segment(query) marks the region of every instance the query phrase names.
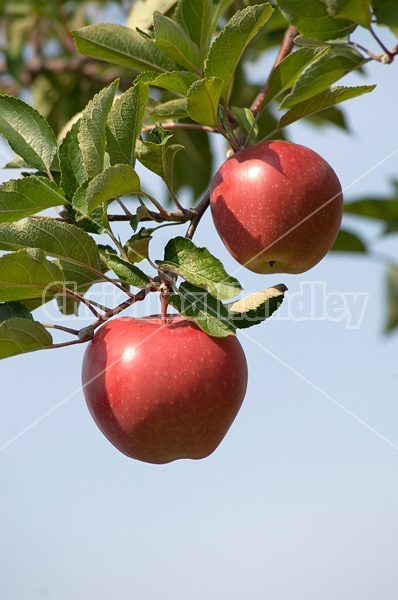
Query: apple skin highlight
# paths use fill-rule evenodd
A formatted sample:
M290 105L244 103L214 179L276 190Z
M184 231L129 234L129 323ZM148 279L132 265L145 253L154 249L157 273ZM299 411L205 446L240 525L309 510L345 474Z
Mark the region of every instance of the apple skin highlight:
M210 203L213 220L218 233L229 252L240 264L250 270L260 274L287 273L297 274L309 270L324 257L333 245L340 228L343 210L343 199L341 185L331 166L313 150L295 143L277 140L257 144L239 151L223 163L212 181Z
M210 455L221 442L238 413L246 392L248 373L246 359L242 348L236 336L217 338L208 336L195 324L178 315L169 318L165 324L159 316L142 318L124 317L109 321L101 327L87 347L83 361L82 378L84 395L91 415L102 432L114 446L127 456L146 462L160 464L184 458L199 459Z

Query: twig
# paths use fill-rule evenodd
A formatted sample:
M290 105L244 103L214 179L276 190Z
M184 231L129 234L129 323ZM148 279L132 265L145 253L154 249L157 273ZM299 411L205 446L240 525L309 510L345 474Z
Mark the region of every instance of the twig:
M127 217L130 218L132 217L132 214L125 205L120 198L116 198L117 202L124 212Z
M58 330L78 336L79 331L74 329L59 325L58 325L51 323L42 323L42 324L45 328L49 329L49 328Z
M156 212L148 210L148 216L141 217L140 221L157 221L155 222L169 221L177 223L185 223L193 218L194 214L194 209L184 209L184 212L179 210L171 211L164 211L167 213L162 215ZM115 221L129 221L131 217L127 217L126 215L108 215L108 219L110 222Z
M210 202L210 190L205 195L194 210L194 215L189 226L185 237L191 240L201 219L208 207Z
M369 30L371 34L376 41L382 49L384 53L385 54L375 60L378 60L383 63L391 63L393 60L397 52L397 46L392 52L386 48L384 44L378 36L371 25L369 25ZM369 55L370 57L370 53L368 53Z
M82 296L75 292L67 288L67 289L63 290L65 294L77 299L81 302L92 312L94 316L98 318L99 314L97 310L92 306L91 302Z
M345 44L345 45L356 48L367 54L369 58L368 60L374 60L381 63L390 63L392 62L392 58L390 58L390 53L387 54L385 53L378 55L377 55L362 45L356 42L350 41Z
M78 332L78 336L81 341L87 341L93 338L94 332L98 327L111 318L124 310L136 302L144 300L147 294L152 291L158 291L158 284L154 279L150 284L134 295L133 294L125 301L113 308L109 310L98 318L95 322L88 326L83 328Z
M88 340L82 339L78 339L78 338L73 340L65 342L58 343L46 346L43 346L38 348L34 348L27 350L23 352L25 354L39 350L45 350L56 349L74 345L84 343Z

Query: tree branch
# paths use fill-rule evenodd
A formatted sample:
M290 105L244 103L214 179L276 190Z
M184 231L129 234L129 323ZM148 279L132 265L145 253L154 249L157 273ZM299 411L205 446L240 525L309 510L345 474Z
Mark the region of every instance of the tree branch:
M195 212L187 231L186 236L184 236L191 240L203 215L207 209L210 203L210 189L202 199L194 210Z

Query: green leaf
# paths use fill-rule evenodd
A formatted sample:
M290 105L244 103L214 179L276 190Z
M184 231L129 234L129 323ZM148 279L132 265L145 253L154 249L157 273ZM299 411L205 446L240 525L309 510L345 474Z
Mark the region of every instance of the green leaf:
M148 276L136 266L114 254L108 254L106 257L106 264L117 276L119 278L126 283L135 287L143 288L147 286L150 280Z
M252 6L249 6L237 12L233 16L211 45L206 62L205 75L206 79L217 78L223 80L223 85L221 94L223 98L227 97L234 73L236 69L244 50L252 39L261 29L273 13L273 9L269 3Z
M385 326L385 331L389 332L398 327L398 266L394 265L389 267L387 274L387 282L386 286L387 290L387 318Z
M95 209L104 203L124 195L137 193L141 191L139 178L134 169L130 165L124 164L110 166L101 173L92 179L87 185L85 184L77 191L73 200L73 204L79 213L78 220L87 216Z
M365 64L369 60L366 59L353 48L334 46L326 49L322 51L320 56L305 69L295 84L292 90L284 99L281 104L281 108L290 108L305 100L315 96L326 89L345 75L351 71Z
M0 302L6 302L31 298L43 298L44 301L49 292L52 295L63 288L64 275L58 265L47 260L45 255L41 250L35 249L29 249L3 255L0 259Z
M88 217L83 217L79 209L75 208L73 204L76 204L76 207L81 207L81 211L85 214L87 213L87 188L90 181L86 181L75 193L72 199L72 203L67 206L64 210L67 214L68 222L71 222L88 233L102 234L108 232L107 224L105 218L105 212L103 207L101 206L93 210Z
M371 17L370 5L369 0L326 0L327 11L329 15L335 18L340 18L347 19L366 28L369 28Z
M106 123L118 85L118 79L93 97L83 111L78 134L78 139L87 178L90 179L101 173L104 168L106 133Z
M140 204L137 208L136 212L131 218L129 222L131 228L135 231L137 230L138 225L142 219L152 220L149 212L146 206Z
M230 299L237 295L242 289L240 284L237 279L228 275L225 270L221 262L216 258L205 248L198 248L191 240L179 236L170 240L166 245L164 261L156 261L159 267L164 270L180 276L193 285L204 289L218 299Z
M386 199L382 198L364 198L344 204L344 213L357 215L362 217L385 221L390 221L398 219L398 196Z
M177 152L184 148L182 145L176 144L168 144L169 136L167 136L159 143L138 140L136 152L137 152L137 157L143 165L161 177L171 185L172 181L174 158Z
M112 165L123 163L128 164L134 167L135 157L134 151L136 141L141 132L142 124L148 97L148 86L143 83L137 83L118 98L110 110L107 121L107 150L110 157L110 161Z
M154 14L154 22L155 42L158 47L162 49L167 56L183 67L195 73L200 73L199 68L200 63L199 50L198 46L190 38L182 26L176 22L156 11Z
M287 287L283 284L279 284L275 286L256 293L248 295L235 302L225 305L229 313L231 319L236 328L242 329L256 325L270 317L279 307L283 301L285 292L287 291Z
M151 235L154 229L147 229L142 227L139 232L133 235L126 243L124 247L127 254L128 258L131 263L136 263L149 258L149 243L153 236Z
M155 121L156 120L164 121L168 120L184 118L188 116L186 105L186 98L178 98L162 103L156 105L151 111L151 115Z
M208 47L218 15L217 5L226 4L221 2L213 4L212 0L195 0L195 3L190 0L179 0L174 14L174 18L185 30L191 39L195 42L199 49L201 60L205 58Z
M247 108L232 107L232 112L236 117L238 121L240 127L245 136L248 141L248 145L253 144L258 134L258 126L255 118L251 110Z
M149 30L152 25L153 19L153 13L158 10L164 14L178 1L176 0L136 0L133 4L131 8L127 25L132 29L137 28L143 30Z
M179 285L178 294L171 295L166 301L179 311L178 312L190 320L193 320L206 334L216 337L226 337L235 333L235 328L230 319L228 312L222 302L203 290L201 287L197 287L186 282Z
M285 91L294 86L300 77L301 73L310 65L321 57L324 53L328 51L328 47L324 48L301 48L290 54L281 61L272 71L269 80L266 101L267 103L278 96Z
M0 305L0 323L9 319L14 318L23 318L33 320L33 317L28 309L24 305L19 302L7 302Z
M12 318L4 321L0 325L0 359L30 351L35 350L52 345L52 337L41 323L25 318Z
M187 95L187 111L192 119L202 125L209 126L215 125L217 121L218 109L221 93L223 85L223 81L219 78L215 78L202 79L192 84Z
M302 35L319 40L331 40L344 38L350 34L356 27L350 20L333 18L328 12L327 2L323 0L277 0L276 3L286 20L297 28Z
M151 85L175 92L184 96L186 96L190 87L194 82L200 80L199 76L188 71L175 71L168 73L163 73L159 75L155 73L143 73L137 77L138 81L142 81L149 85Z
M54 133L45 119L34 109L20 99L5 95L0 95L0 135L6 139L14 152L24 160L28 165L41 171L46 171L50 169L53 160L56 154L57 144Z
M343 87L341 86L330 88L311 98L300 103L295 106L282 116L278 125L278 130L283 128L298 120L347 100L357 97L370 92L377 86L371 85L369 86Z
M319 50L330 47L330 43L322 40L318 40L300 35L297 35L294 39L294 44L299 47L302 47L314 50Z
M66 134L59 147L58 152L61 174L61 184L67 198L71 200L74 194L87 178L86 170L85 170L82 152L79 143L78 136L80 127L81 119L79 119Z
M97 246L92 238L81 229L74 225L51 219L41 218L39 219L25 219L17 223L0 224L0 250L15 251L26 248L39 248L47 255L57 259L63 271L65 281L79 288L99 279L98 273L94 273L90 268L101 271L101 262Z
M10 180L0 186L0 222L10 222L17 221L27 216L33 215L48 208L62 205L67 202L62 189L45 177L40 177L32 175L18 180Z
M114 24L96 24L87 26L72 32L78 50L83 54L121 66L140 71L145 70L155 70L161 72L176 70L176 64L171 60L151 41L145 39L135 31L127 27Z
M363 241L356 235L350 232L344 230L340 230L332 248L333 251L348 252L356 252L363 253L367 251L366 247Z
M384 25L395 30L398 26L398 12L397 7L396 0L373 0L372 4L374 13L376 17L378 25Z

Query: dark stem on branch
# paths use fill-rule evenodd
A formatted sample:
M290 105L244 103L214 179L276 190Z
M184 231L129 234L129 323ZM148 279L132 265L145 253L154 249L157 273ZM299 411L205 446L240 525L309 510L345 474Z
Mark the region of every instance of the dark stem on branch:
M210 191L208 191L196 207L194 217L193 217L189 226L185 237L191 240L201 219L208 207L210 202Z

